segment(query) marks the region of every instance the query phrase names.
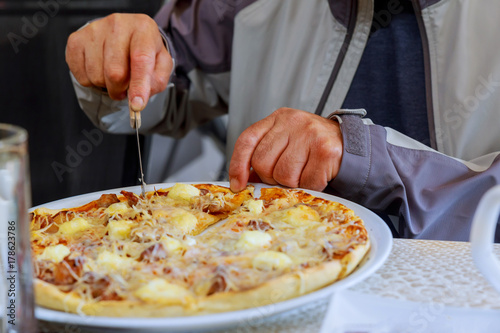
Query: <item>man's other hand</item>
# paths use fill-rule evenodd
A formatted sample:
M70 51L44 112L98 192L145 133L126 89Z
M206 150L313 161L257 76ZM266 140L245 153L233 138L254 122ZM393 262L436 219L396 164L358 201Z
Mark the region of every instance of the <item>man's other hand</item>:
M343 142L338 122L326 119L320 116L299 110L287 108L280 108L269 116L250 126L237 139L230 163L229 174L231 189L236 192L245 188L249 178L251 168L264 183L274 185L278 184L289 187L298 187L321 191L327 186L328 182L335 178L339 170L343 151Z

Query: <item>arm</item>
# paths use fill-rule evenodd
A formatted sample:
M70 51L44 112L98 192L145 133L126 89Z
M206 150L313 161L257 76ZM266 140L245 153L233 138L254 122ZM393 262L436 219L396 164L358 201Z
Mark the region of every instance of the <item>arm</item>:
M404 221L402 233L403 237L449 240L468 240L472 218L481 196L491 187L500 183L500 153L496 152L470 161L464 161L447 156L434 150L391 129L371 124L358 125L363 121L358 117L350 116L347 121L342 121L341 126L344 139L344 151L342 161L338 175L329 185L327 190L372 209L400 216ZM361 135L354 137L350 134L354 128L362 128ZM352 145L363 149L352 150Z

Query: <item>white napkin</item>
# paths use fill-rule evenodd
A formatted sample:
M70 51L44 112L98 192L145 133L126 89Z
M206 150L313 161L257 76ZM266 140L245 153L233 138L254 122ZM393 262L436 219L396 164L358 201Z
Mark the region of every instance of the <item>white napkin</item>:
M419 303L359 293L346 290L334 294L327 310L320 333L477 333L489 333L500 332L500 310L450 307L437 303Z

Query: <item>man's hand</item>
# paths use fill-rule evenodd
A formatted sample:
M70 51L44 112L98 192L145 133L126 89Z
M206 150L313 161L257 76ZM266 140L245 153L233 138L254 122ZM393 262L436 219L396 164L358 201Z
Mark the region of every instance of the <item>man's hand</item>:
M143 110L151 96L164 90L168 83L172 67L172 60L165 47L157 25L152 18L143 14L113 14L93 22L69 36L66 51L66 60L72 73L80 84L87 87L97 87L106 88L111 98L117 100L124 100L128 96L131 107L135 112Z
M265 183L274 185L278 184L289 187L298 187L321 191L327 186L328 182L335 178L339 170L342 157L343 147L342 137L338 123L304 111L287 108L280 108L272 114L247 128L239 137L236 142L229 169L230 184L233 191L240 191L247 185L251 167L255 171L261 180Z

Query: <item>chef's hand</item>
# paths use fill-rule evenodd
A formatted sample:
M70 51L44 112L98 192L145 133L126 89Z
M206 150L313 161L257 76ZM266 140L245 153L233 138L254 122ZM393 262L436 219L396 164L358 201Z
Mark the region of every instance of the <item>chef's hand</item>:
M304 111L287 108L280 108L269 116L248 127L237 139L230 163L229 174L231 189L236 192L244 189L248 181L251 168L264 183L275 185L278 184L289 187L298 187L321 191L327 186L328 182L335 178L339 170L343 151L343 142L338 122L321 117Z
M135 111L143 110L151 96L164 90L168 83L172 67L172 60L165 47L157 25L153 19L143 14L113 14L96 21L71 34L68 39L66 51L66 60L72 73L80 84L87 87L97 87L106 88L111 98L115 100L122 100L128 97L131 108Z

